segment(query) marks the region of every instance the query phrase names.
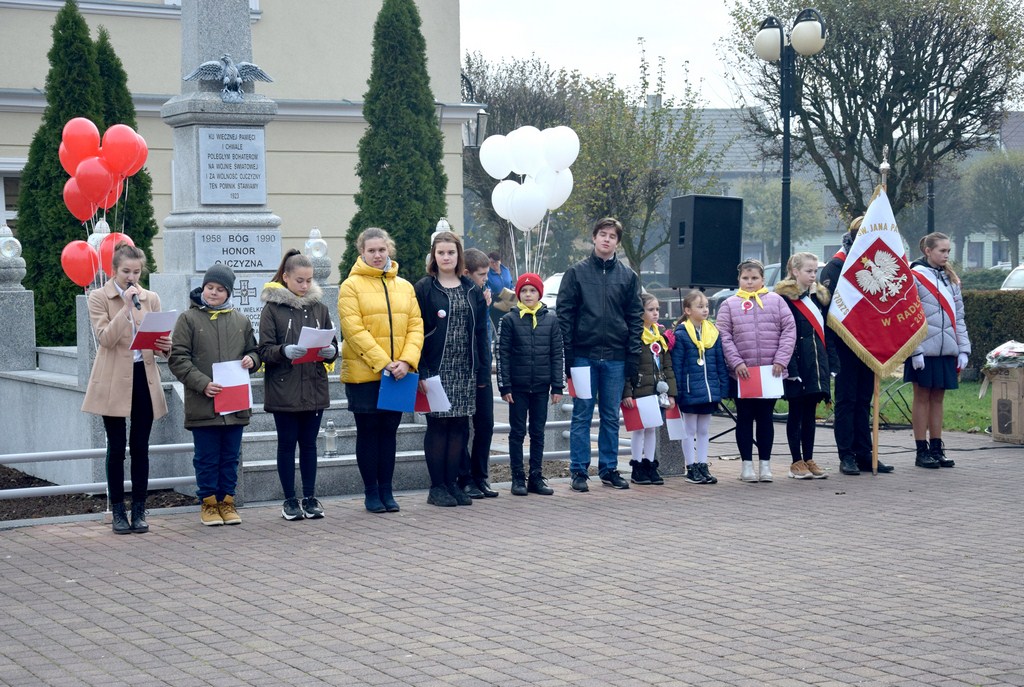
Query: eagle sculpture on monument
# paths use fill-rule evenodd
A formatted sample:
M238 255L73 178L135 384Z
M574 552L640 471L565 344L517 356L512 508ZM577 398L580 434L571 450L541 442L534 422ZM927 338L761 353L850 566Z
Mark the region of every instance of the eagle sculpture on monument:
M225 53L220 59L205 62L184 78L185 81L202 80L212 80L221 81L223 87L221 93L222 101L228 103L239 103L243 101L242 88L242 83L256 81L273 82L272 78L256 65L245 61L235 63L229 54Z

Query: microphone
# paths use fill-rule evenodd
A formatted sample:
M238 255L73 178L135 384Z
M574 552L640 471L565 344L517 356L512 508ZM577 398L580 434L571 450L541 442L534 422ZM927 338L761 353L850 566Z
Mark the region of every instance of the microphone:
M138 298L136 294L132 294L132 301L134 306L137 310L141 310L141 305ZM127 285L130 289L130 287L134 286L134 283L128 280Z

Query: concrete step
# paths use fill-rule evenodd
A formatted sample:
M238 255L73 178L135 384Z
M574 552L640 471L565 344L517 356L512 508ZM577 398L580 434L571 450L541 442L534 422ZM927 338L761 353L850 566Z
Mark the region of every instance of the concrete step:
M78 376L77 346L65 346L63 347L35 347L38 363L38 369L41 371Z
M332 400L341 400L345 399L345 385L340 382L339 374L336 367L336 372L328 375L328 388L330 397ZM265 382L263 372L251 377L254 404L262 404L264 399L264 386Z

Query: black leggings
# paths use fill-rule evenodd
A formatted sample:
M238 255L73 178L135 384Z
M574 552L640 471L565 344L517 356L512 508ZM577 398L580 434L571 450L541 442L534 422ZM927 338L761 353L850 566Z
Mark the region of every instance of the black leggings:
M469 417L433 417L427 414L427 427L424 437L424 452L432 487L446 486L455 483L459 474L460 463L468 442L469 432Z
M758 456L760 460L770 460L774 439L774 431L773 418L775 399L751 398L753 399L736 399L736 437L737 445L742 461L752 461L754 438L754 425L756 421L756 441L758 449Z
M299 464L303 497L314 497L317 471L317 441L323 410L293 412L273 412L278 437L277 460L277 468L285 499L295 498L295 448L299 446Z
M402 413L393 411L379 411L367 413L354 413L357 432L356 439L356 449L357 465L366 489L375 489L380 486L391 487L395 470L397 443L397 430L401 422Z
M148 492L149 462L148 446L154 416L144 361L134 362L131 407L131 425L129 434L126 417L102 416L107 439L106 473L109 499L114 504L124 503L124 487L126 448L130 448L131 461L130 470L132 486L132 501L144 503Z
M813 454L815 434L815 411L821 397L814 395L810 395L787 399L789 406L786 428L788 442L793 462L813 459Z

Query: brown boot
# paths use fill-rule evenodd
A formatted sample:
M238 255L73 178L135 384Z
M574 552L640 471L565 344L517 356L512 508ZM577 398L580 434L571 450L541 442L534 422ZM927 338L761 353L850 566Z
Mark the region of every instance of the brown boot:
M234 505L234 499L232 495L226 495L223 501L218 503L219 512L224 525L236 525L241 523L241 519Z
M215 495L210 495L203 499L201 505L201 511L200 515L202 524L206 526L215 526L224 525L224 520L221 514Z

